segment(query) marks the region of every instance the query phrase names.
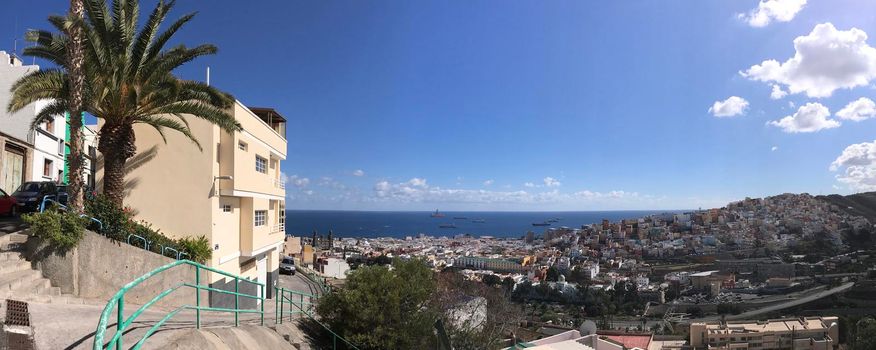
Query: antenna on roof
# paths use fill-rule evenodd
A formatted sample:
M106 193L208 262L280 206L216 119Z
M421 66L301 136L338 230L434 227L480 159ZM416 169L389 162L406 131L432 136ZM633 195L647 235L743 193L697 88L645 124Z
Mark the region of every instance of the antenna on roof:
M14 37L13 42L13 55L17 55L17 51L18 31L18 17L17 14L14 20L14 29L13 33Z
M210 69L209 65L206 69L206 83L209 87L210 83Z

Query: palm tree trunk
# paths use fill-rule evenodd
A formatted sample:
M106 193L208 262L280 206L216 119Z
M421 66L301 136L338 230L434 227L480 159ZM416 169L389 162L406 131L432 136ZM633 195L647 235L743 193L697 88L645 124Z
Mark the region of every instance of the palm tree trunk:
M83 160L82 143L83 96L84 84L84 76L83 72L84 54L82 32L80 25L84 20L84 7L83 0L70 0L70 17L73 22L69 29L70 43L67 48L68 66L68 73L70 81L69 122L70 137L68 141L70 145L70 153L67 159L68 169L67 168L69 204L74 210L79 212L83 211L83 195L82 164Z
M125 186L126 164L127 160L135 155L136 151L135 140L135 136L132 125L128 124L104 124L101 128L99 136L98 149L104 157L103 173L103 194L112 202L120 208L124 206L123 202L125 194Z

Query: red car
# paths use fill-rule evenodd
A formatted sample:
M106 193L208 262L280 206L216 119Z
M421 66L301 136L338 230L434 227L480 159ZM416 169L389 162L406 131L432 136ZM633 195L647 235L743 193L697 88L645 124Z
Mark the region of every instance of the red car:
M18 211L17 200L13 197L9 195L0 188L0 215L5 215L14 216Z

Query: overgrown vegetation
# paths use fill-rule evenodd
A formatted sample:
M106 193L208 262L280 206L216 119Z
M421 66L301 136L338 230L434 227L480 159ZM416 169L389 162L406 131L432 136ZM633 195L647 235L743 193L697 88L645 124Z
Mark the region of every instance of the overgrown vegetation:
M432 271L419 260L403 261L397 260L392 265L392 269L382 266L363 266L351 272L347 277L345 285L320 300L317 312L333 331L341 335L361 349L423 349L435 344L431 326L437 317L435 313L428 307L428 303L436 288Z
M86 202L86 213L91 216L101 221L103 225L102 230L97 223L90 224L89 228L113 239L124 242L128 242L128 235L134 234L145 239L146 243L136 238L131 240L131 244L148 250L157 253L164 255L164 248L169 247L185 253L188 259L202 263L207 261L212 255L212 250L208 239L204 235L194 238L173 239L165 235L159 230L154 228L148 223L144 221L134 221L132 211L128 208L119 208L107 197L100 195Z
M371 266L363 265L349 274L345 284L320 300L317 312L331 329L361 349L420 349L433 348L436 343L435 323L442 319L444 328L455 349L495 349L511 327L515 326L523 316L516 306L508 302L506 285L490 279L490 284L467 280L460 274L454 271L447 271L436 274L421 260L394 260L390 266L375 265Z
M177 241L180 249L188 254L190 260L201 262L204 262L212 256L212 250L208 239L203 235L196 237L189 237L183 238Z
M85 219L73 213L59 210L47 210L46 212L26 214L22 216L23 221L29 225L31 233L35 236L46 240L51 247L61 252L64 252L77 246L84 235L85 223Z

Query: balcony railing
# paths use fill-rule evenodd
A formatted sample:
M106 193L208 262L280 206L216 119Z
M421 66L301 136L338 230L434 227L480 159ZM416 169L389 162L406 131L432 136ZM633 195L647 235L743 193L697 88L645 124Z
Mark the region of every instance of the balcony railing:
M279 223L281 224L273 225L270 233L285 232L285 224L283 223Z
M274 188L277 188L285 190L285 181L281 179L274 179L272 180Z

